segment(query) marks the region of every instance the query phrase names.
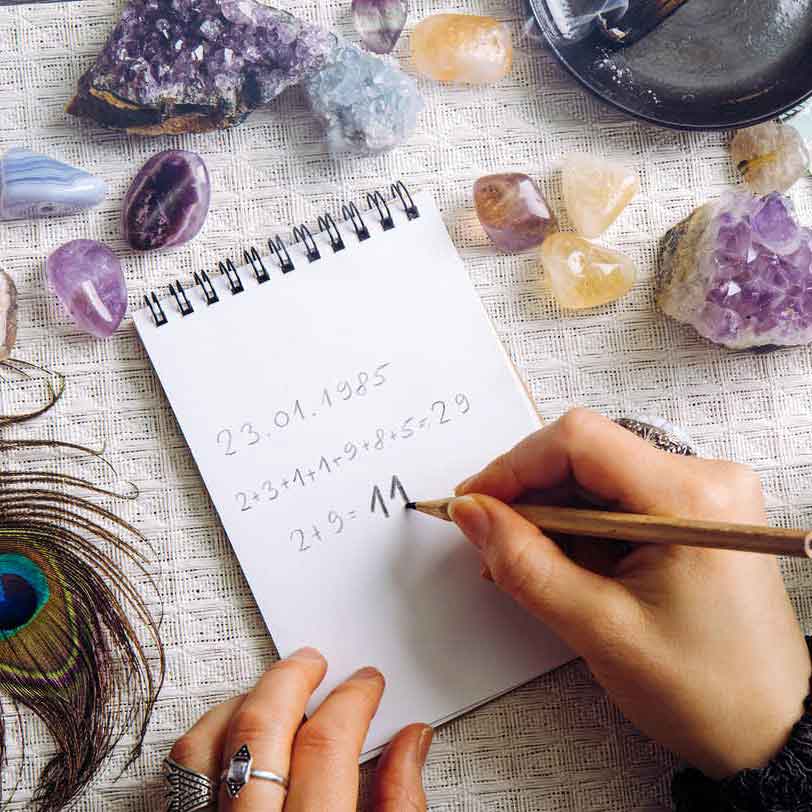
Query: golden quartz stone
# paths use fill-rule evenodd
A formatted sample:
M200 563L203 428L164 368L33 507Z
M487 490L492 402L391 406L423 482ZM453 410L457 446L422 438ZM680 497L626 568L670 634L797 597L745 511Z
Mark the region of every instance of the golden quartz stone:
M510 33L505 25L490 17L465 14L442 13L429 16L417 25L411 34L411 49L416 68L422 74L435 80L481 84L496 82L508 74L512 64L512 46Z
M616 219L641 188L637 173L622 164L587 154L574 153L565 160L562 171L563 198L570 218L577 231L583 236L591 239L600 236Z
M625 255L594 244L574 234L568 233L556 233L546 239L540 248L542 264L554 296L562 307L570 309L590 308L616 300L628 292L635 282L636 276L635 264Z

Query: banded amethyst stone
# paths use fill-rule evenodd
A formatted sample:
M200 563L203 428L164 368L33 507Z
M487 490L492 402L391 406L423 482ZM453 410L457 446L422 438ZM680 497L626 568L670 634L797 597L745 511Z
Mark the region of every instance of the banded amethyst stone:
M299 83L321 68L333 47L336 37L324 29L254 0L129 0L94 65L80 78L76 95L68 106L68 113L93 119L101 125L144 135L207 131L239 124L251 111L271 101L286 88Z
M193 152L181 150L166 150L150 158L135 177L124 199L122 215L122 226L125 239L132 248L143 251L180 245L194 238L200 231L206 219L210 203L211 189L208 171L201 157Z
M743 191L728 192L718 202L706 204L667 233L663 241L658 283L657 303L666 314L693 327L701 336L732 349L800 345L812 342L812 231L799 225L791 201L777 192L759 198Z
M64 244L49 256L46 263L46 272L50 285L69 314L80 328L99 338L109 337L117 329L125 314L127 306L127 289L121 266L115 254L106 246L98 242L80 239Z

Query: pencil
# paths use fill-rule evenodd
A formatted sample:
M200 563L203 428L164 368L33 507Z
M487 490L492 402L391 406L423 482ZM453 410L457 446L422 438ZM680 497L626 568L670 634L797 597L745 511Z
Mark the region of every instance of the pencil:
M788 529L756 525L703 521L679 518L561 507L513 504L512 508L533 524L547 532L590 537L603 540L690 546L805 558L812 558L812 530ZM447 509L453 498L407 503L407 508L447 521L452 521Z

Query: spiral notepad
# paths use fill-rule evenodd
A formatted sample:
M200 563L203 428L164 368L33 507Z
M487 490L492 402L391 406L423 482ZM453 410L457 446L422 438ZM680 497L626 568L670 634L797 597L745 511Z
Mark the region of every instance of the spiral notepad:
M389 196L370 194L366 206L346 205L340 218L323 215L316 230L299 225L290 244L274 237L266 251L248 247L242 265L225 258L216 274L196 273L194 284L172 283L166 296L152 294L133 318L278 650L283 656L302 645L317 646L329 660L329 674L310 704L311 711L335 685L364 664L377 666L387 677L387 691L366 743L364 757L372 755L401 727L413 721L441 723L570 659L563 645L479 575L478 556L454 527L404 510L406 500L445 496L461 480L540 425L537 414L486 316L432 198L396 185Z

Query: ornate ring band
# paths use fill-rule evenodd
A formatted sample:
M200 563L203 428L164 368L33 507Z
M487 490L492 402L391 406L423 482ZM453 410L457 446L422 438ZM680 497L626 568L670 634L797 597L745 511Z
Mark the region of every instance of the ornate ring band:
M217 807L217 785L208 776L194 771L182 765L167 757L163 761L165 778L169 785L167 812L196 812Z
M228 768L223 771L221 780L225 785L228 796L232 799L237 798L244 787L253 779L265 780L277 784L286 793L288 786L288 778L271 771L252 769L253 758L247 745L242 745L230 760Z

